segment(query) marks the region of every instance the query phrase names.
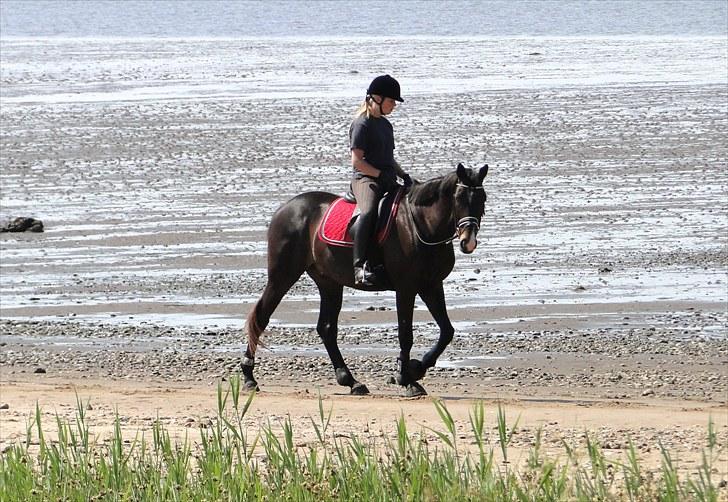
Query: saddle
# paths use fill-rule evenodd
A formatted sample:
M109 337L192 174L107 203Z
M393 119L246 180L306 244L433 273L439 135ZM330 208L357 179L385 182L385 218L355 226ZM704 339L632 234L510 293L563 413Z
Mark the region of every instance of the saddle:
M354 195L350 192L336 199L330 204L325 213L317 232L318 238L329 245L343 247L353 247L353 238L350 231L359 215ZM381 244L388 236L394 223L401 199L404 193L403 188L388 193L381 199L378 210L378 219L375 234L376 243Z

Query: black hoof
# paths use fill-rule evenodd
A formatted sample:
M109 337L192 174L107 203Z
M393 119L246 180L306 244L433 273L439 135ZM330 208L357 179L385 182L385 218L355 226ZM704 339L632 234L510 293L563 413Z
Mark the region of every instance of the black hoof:
M366 385L358 382L351 386L351 394L354 395L367 395L370 393Z
M412 397L418 397L427 395L426 390L422 386L415 382L414 382L406 386L405 397L411 398Z

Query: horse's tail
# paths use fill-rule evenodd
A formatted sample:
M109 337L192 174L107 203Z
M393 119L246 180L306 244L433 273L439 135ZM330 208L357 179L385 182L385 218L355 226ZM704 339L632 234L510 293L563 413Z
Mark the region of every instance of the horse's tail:
M246 327L248 342L248 350L253 358L258 346L259 345L265 348L265 345L260 340L265 327L261 327L258 321L257 315L257 311L259 307L259 301L247 316Z

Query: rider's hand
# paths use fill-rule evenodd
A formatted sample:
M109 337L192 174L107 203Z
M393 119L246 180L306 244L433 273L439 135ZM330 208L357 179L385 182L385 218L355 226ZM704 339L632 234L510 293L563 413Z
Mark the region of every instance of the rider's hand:
M413 181L410 175L406 173L404 173L404 175L402 177L404 183L404 187L407 188L411 187L413 185Z
M390 190L393 186L397 184L396 179L397 179L396 174L391 170L387 169L385 170L381 170L378 177L378 184L386 190Z

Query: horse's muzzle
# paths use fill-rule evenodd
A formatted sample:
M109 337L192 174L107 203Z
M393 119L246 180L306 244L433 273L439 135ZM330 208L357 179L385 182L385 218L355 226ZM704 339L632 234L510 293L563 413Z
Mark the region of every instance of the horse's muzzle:
M457 234L461 251L465 254L470 254L477 248L477 233L479 229L479 222L474 217L466 217L459 221L457 229Z
M475 232L463 232L459 242L461 251L465 254L470 254L476 249L477 245L477 241L476 237ZM464 234L468 234L467 236Z

